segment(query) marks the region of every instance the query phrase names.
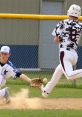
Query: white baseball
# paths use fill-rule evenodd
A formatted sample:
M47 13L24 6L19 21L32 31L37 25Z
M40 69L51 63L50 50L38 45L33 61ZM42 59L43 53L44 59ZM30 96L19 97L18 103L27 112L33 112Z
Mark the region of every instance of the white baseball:
M48 79L47 78L43 78L43 82L45 85L48 81Z

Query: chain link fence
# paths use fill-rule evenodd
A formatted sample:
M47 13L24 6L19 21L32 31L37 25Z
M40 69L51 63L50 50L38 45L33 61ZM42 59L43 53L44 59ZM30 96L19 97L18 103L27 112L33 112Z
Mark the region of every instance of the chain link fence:
M58 58L58 55L55 54L58 53L58 49L52 48L53 50L51 54L43 45L44 51L40 50L42 48L38 47L44 44L46 45L44 46L49 48L49 50L52 46L56 46L52 44L54 43L50 41L48 41L48 42L44 40L47 40L46 36L43 31L43 33L40 33L40 28L41 20L39 25L39 20L27 20L13 19L15 20L9 19L0 19L0 25L1 23L0 32L1 43L0 48L3 45L9 45L11 49L11 55L10 60L14 63L17 68L19 68L28 75L32 78L33 77L38 77L42 78L46 77L50 80L54 71L54 70L56 67L55 60L56 61L55 57ZM81 86L82 84L81 79L76 80L72 81L69 81L63 76L57 86L63 86L74 87ZM78 68L82 68L82 48L80 45L77 51L79 56L78 62L76 66L77 70ZM51 35L52 28L52 26L50 31L48 31L49 35ZM45 38L44 38L43 42L40 41L42 41L41 37L43 37L43 34ZM54 56L54 59L50 58L50 56ZM39 66L42 65L39 63L42 63L44 67ZM52 22L53 21L49 21L50 25ZM49 36L49 38L48 40L51 39L51 36ZM45 66L47 60L47 67L45 67L46 65ZM47 57L45 59L44 55ZM56 63L59 64L58 61ZM41 52L41 56L40 53L40 51ZM50 42L50 47L49 45ZM39 58L41 57L42 59ZM42 22L44 22L43 20ZM42 53L44 53L43 55ZM53 66L54 64L54 68ZM53 64L50 64L51 63Z

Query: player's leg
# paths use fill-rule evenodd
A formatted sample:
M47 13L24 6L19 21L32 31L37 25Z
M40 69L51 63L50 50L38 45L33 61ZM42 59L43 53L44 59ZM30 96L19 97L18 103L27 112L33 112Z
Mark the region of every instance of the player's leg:
M9 89L7 86L6 88L0 89L0 97L6 98L5 99L6 103L9 103L10 102Z
M69 78L69 80L78 78L82 77L82 69L77 70L73 70L73 68L71 62L67 61L64 61L64 67L65 65L64 73L67 78L68 80Z
M4 85L5 87L6 80L2 77L4 76L0 75L0 97L4 97L7 104L8 103L10 102L9 89L8 87L3 88Z
M74 79L82 77L82 69L77 70L73 70L73 64L72 64L75 60L75 64L77 62L77 58L76 54L75 57L73 52L73 55L70 55L68 51L68 53L66 52L67 53L61 52L60 55L60 60L63 70L64 73L68 80L69 79ZM72 54L72 53L71 52L71 54ZM72 63L72 61L73 61L73 62Z
M62 75L63 74L61 65L59 64L55 70L55 72L54 72L52 77L50 81L49 81L44 88L43 86L41 87L42 91L42 95L43 97L47 97L50 92L51 92L54 87L54 85L55 87Z

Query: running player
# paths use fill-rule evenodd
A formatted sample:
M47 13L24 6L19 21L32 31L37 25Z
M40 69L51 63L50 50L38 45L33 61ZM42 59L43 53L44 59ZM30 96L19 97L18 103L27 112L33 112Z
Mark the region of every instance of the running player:
M73 70L73 66L76 65L78 58L78 56L76 50L78 46L80 39L82 28L82 23L79 22L78 19L80 17L81 13L81 9L79 5L74 4L70 6L68 10L67 14L69 17L70 18L59 22L54 30L53 30L52 34L54 38L54 42L57 44L59 44L59 59L60 63L55 70L51 79L44 88L43 84L41 88L42 92L42 96L45 97L47 97L50 92L51 92L53 88L58 82L62 75L63 74L65 75L67 79L71 80L82 77L82 69L77 70Z

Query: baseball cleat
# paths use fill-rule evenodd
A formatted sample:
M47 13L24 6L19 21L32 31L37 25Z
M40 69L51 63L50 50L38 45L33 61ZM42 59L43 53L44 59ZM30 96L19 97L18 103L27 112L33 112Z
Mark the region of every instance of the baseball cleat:
M42 96L43 98L47 98L48 97L48 93L44 90L44 86L43 85L41 86Z
M9 92L9 88L7 86L5 89L5 95L4 96L6 103L10 103L10 99Z

